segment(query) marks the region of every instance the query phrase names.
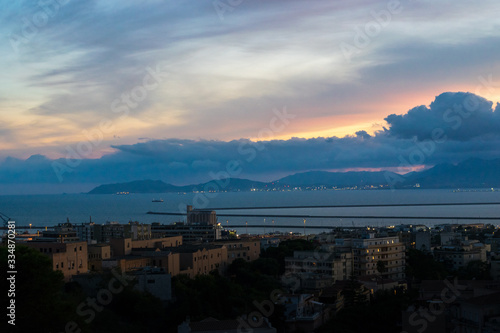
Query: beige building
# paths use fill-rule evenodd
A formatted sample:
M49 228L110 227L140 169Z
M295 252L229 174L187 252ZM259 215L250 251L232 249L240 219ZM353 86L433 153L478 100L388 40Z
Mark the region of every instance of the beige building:
M98 272L102 271L102 260L106 260L111 258L111 248L109 244L92 244L88 246L88 264L89 270L94 271L98 271Z
M199 245L184 245L177 247L167 249L175 253L179 253L180 262L180 274L185 274L192 278L198 275L202 275L207 274L214 270L218 270L221 274L226 271L228 265L227 254L227 248L222 245L201 244Z
M261 244L259 239L247 239L241 240L223 240L210 243L216 245L224 245L227 249L227 263L230 264L235 260L239 258L243 259L246 261L252 261L257 260L260 256L260 248Z
M150 260L150 265L153 267L164 268L165 272L173 276L180 275L180 253L174 253L169 250L157 248L141 248L133 250L132 255L137 256L148 257Z
M376 238L373 234L369 234L366 238L356 239L352 239L352 244L354 263L354 276L380 275L385 278L392 279L397 281L405 278L405 245L400 241L398 236L390 237L382 237ZM377 269L377 262L382 262L385 267L385 272L380 273Z
M111 239L110 242L112 252L112 256L123 256L132 254L132 249L149 248L159 248L176 247L182 245L183 240L181 236L172 236L174 237L169 237L153 239L141 240L133 240L130 238L121 238Z
M88 251L86 242L73 242L69 243L53 242L38 242L34 241L32 242L26 242L25 245L33 248L50 257L52 261L53 269L62 272L66 281L70 280L72 275L87 273L88 269Z
M352 273L352 253L346 251L342 252L336 251L334 247L329 247L328 250L323 249L319 251L295 251L294 256L285 258L285 268L287 273L310 273L324 276L328 276L334 281L348 279Z
M450 269L457 270L465 267L472 261L486 261L486 249L484 245L480 243L474 242L465 241L460 245L455 245L443 246L434 249L434 256L436 260L442 262Z
M151 260L149 257L135 256L129 255L127 256L123 256L105 260L102 260L102 269L105 270L118 269L123 272L131 272L151 266Z

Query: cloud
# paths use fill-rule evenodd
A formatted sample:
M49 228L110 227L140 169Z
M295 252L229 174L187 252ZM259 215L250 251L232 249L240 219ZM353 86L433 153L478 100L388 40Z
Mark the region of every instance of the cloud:
M176 184L185 184L208 181L216 174L227 171L228 166L237 162L239 172L232 176L263 180L272 180L288 174L312 170L330 170L356 168L396 168L402 166L402 161L411 160L416 152L421 155L418 166L430 166L445 162L457 163L471 157L487 159L500 157L500 136L497 128L499 105L493 113L491 102L471 93L445 93L436 97L429 107L421 106L413 108L403 115L391 115L386 118L388 128L371 136L365 131L359 131L353 136L303 139L299 138L255 142L245 139L227 141L174 139L152 140L133 144L112 146L116 151L99 159L74 160L59 159L54 161L40 155L35 155L26 160L9 158L0 164L0 183L58 183L58 172L64 182L77 184L121 182L139 179L159 179ZM446 121L446 113L460 114L458 110L468 110L471 116L463 117L460 127L452 128L456 121ZM440 127L444 134L439 141L431 141L431 132Z
M494 111L492 107L493 103L483 98L471 93L447 93L440 94L429 106L419 106L409 110L405 115L398 115L392 114L385 118L390 127L387 133L392 136L399 138L408 139L415 137L419 140L429 140L433 138L434 131L438 130L442 130L447 137L452 140L465 141L483 136L496 135L500 135L500 106L498 103Z

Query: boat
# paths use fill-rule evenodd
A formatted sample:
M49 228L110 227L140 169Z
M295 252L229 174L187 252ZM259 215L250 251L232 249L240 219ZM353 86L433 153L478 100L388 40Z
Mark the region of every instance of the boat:
M153 199L152 202L163 202L163 199Z

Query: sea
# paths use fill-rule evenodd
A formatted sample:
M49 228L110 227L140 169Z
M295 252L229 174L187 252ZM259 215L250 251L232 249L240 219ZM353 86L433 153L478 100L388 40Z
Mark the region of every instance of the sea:
M318 225L320 229L307 229L306 233L317 233L329 230L325 226L343 226L347 227L378 226L405 224L424 224L430 226L448 223L490 223L496 225L500 224L500 191L485 189L460 191L446 189L432 190L428 189L382 190L353 190L277 191L190 193L137 194L115 195L66 194L54 195L0 195L0 212L14 220L18 226L30 226L34 231L69 221L75 225L91 221L100 224L115 221L121 223L136 221L144 223L171 223L185 220L185 216L155 215L146 214L150 211L156 212L185 213L186 205L192 205L196 208L214 208L298 206L390 204L474 203L497 203L487 205L370 207L259 209L220 210L217 214L257 214L263 216L255 217L229 217L219 216L219 221L224 227L231 226L240 233L260 234L274 232L304 232L298 227ZM268 217L265 215L307 215L305 223L303 217ZM480 218L467 220L457 219L459 217ZM449 219L432 219L432 217L445 217ZM491 220L481 218L494 217L499 219ZM261 228L252 228L251 225L261 225ZM297 226L294 229L280 226ZM152 202L161 198L164 202ZM373 218L362 218L368 216Z

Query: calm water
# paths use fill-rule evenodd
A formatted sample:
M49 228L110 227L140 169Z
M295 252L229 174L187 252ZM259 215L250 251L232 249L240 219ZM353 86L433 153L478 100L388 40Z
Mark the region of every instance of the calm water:
M169 216L147 215L146 211L177 212L189 204L199 207L202 203L211 207L322 205L384 204L458 202L500 202L500 192L454 192L450 190L375 190L371 191L324 191L212 193L210 198L203 194L172 194L89 195L83 194L0 196L0 211L15 220L18 225L49 226L64 222L69 218L72 223L88 222L91 215L94 222L101 223L108 221L116 221L127 224L130 220L148 223L155 222L166 223L183 220L183 216ZM223 211L227 213L290 214L360 216L366 215L407 216L496 217L500 216L500 205L477 206L397 207L362 208L343 208L260 210L253 211L245 210ZM341 219L308 219L307 223L313 225L342 225L346 226L383 225L406 223L421 223L429 225L448 222L444 220L424 220L360 219L345 218ZM286 231L279 228L280 224L303 225L302 218L266 218L267 233L273 230L271 219L275 219L274 230ZM231 217L228 224L263 224L263 218ZM225 226L227 218L220 216L219 221ZM488 223L499 224L500 220L493 221L475 221ZM161 198L165 201L161 203L153 203L152 200ZM253 233L265 231L257 229L248 229ZM449 220L448 223L456 223L458 220ZM295 232L302 232L302 229L294 229Z

